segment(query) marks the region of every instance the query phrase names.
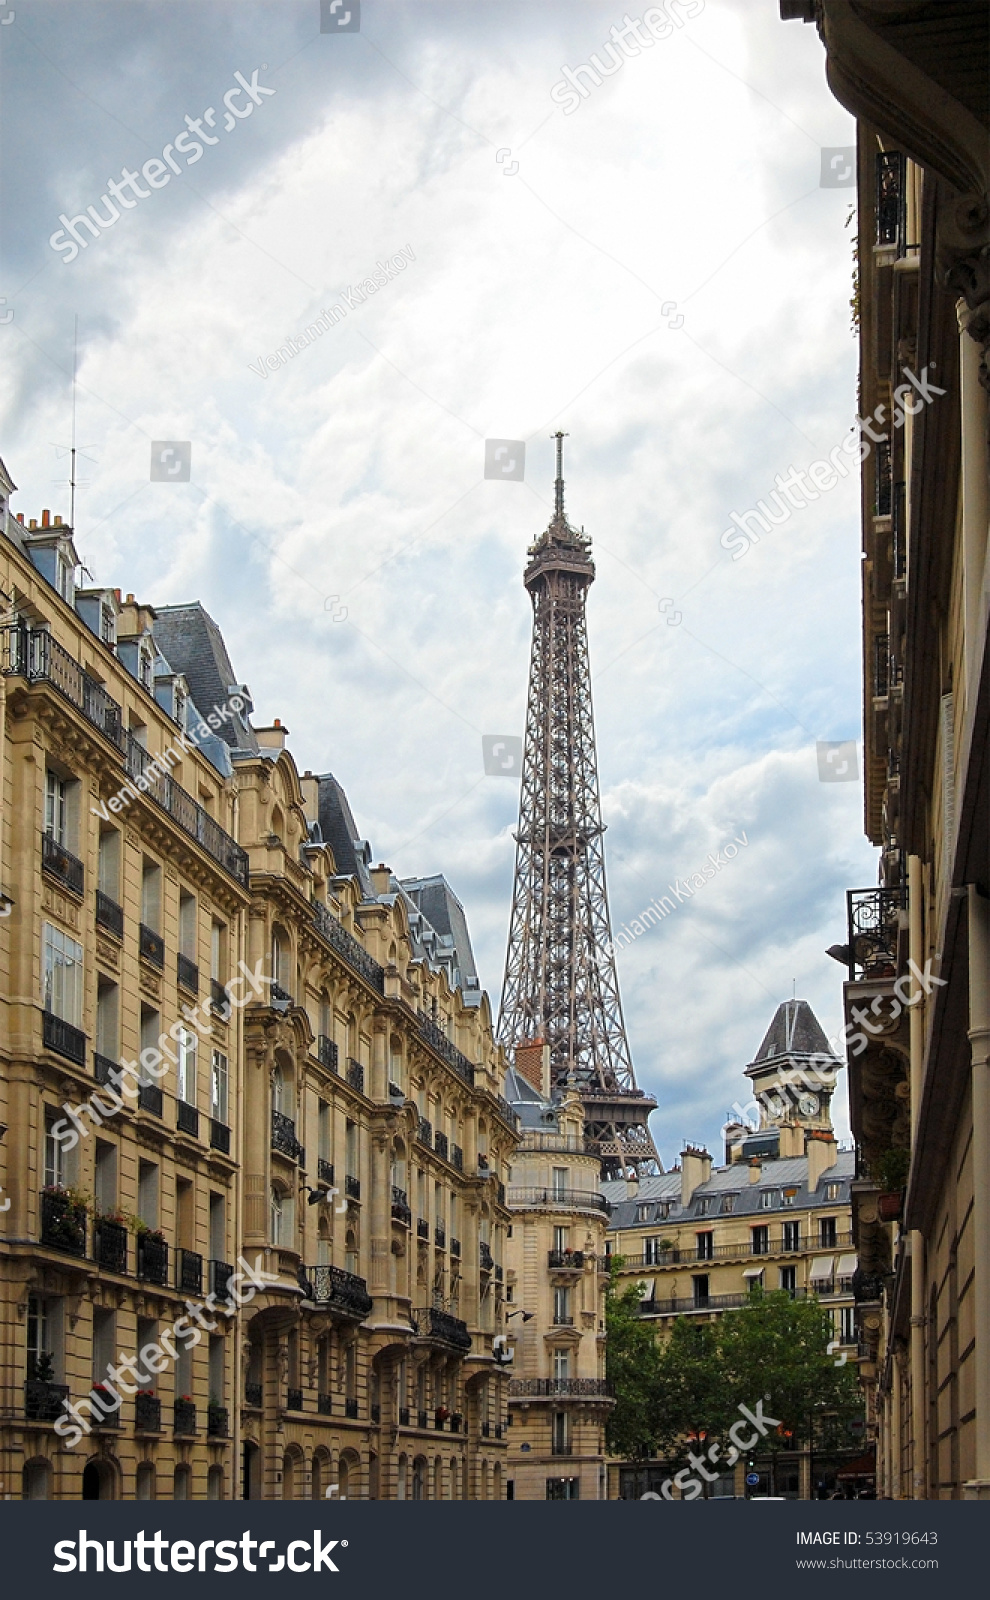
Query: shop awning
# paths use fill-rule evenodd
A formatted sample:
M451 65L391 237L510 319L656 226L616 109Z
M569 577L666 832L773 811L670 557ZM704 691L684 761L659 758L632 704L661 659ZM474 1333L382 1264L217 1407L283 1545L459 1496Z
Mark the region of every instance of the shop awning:
M655 1297L655 1280L651 1278L642 1282L640 1286L640 1293L639 1297L641 1301L652 1301Z

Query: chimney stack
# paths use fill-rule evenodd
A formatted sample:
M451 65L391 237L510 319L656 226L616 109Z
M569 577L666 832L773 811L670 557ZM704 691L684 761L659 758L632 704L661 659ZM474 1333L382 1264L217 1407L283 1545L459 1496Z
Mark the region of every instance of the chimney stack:
M546 1096L549 1092L550 1046L541 1039L537 1038L517 1045L515 1052L515 1069L539 1092Z
M761 1159L757 1156L748 1157L749 1177L750 1184L758 1184L762 1175L762 1164Z
M793 1122L788 1121L781 1124L779 1130L779 1155L781 1159L800 1157L805 1154L805 1129Z
M706 1148L686 1145L681 1154L681 1203L684 1208L688 1206L697 1188L707 1182L711 1176L712 1158Z
M808 1166L807 1187L809 1194L816 1190L822 1174L836 1163L838 1151L836 1142L832 1134L823 1130L810 1130L807 1135L807 1148Z
M42 528L47 529L50 525L50 509L42 509Z

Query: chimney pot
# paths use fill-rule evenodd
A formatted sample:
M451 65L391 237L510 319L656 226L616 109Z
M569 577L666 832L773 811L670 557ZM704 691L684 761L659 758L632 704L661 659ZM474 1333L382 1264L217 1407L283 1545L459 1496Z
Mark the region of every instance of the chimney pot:
M18 513L16 519L22 526L24 523L24 513Z
M32 518L29 522L29 530L37 530L37 519Z
M128 593L126 596L126 604L133 604L135 600L135 597L133 593Z
M57 528L62 526L62 519L61 515L55 515L54 520L54 524Z
M762 1163L759 1157L750 1157L748 1162L749 1166L749 1182L752 1184L758 1183L762 1175Z
M50 524L50 509L42 509L42 528L48 528Z

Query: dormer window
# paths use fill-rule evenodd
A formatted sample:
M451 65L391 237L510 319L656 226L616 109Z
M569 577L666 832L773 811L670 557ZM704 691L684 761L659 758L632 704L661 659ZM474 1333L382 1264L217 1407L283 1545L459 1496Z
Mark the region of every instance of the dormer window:
M59 551L56 564L56 586L59 593L68 603L72 603L74 590L73 577L73 567L71 562Z
M153 659L150 648L142 647L139 652L139 670L138 674L140 683L150 691L152 685Z
M773 1190L765 1190L761 1192L760 1202L762 1209L772 1209L777 1202L779 1197L777 1191Z
M176 684L174 698L174 719L181 729L185 729L187 697L184 690Z
M736 1198L735 1194L729 1194L722 1197L720 1208L721 1214L727 1214L733 1211Z
M701 1199L697 1202L696 1211L696 1215L700 1216L704 1216L710 1213L712 1205L711 1197L706 1197Z
M103 642L112 647L116 641L116 619L112 606L104 604L101 609L100 635Z

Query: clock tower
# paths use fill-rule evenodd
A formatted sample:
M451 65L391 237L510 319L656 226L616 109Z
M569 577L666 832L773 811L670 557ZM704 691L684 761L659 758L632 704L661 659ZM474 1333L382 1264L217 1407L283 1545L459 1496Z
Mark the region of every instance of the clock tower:
M832 1050L820 1025L807 1001L794 999L780 1005L753 1062L744 1069L753 1084L753 1092L760 1111L760 1133L771 1134L785 1127L832 1133L830 1106L838 1072L845 1064Z

